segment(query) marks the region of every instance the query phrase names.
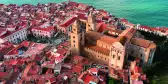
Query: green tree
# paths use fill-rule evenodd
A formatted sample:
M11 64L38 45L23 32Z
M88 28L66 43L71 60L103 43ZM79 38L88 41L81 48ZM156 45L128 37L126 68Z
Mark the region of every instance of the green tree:
M108 84L119 84L116 82L118 81L110 77L108 79Z

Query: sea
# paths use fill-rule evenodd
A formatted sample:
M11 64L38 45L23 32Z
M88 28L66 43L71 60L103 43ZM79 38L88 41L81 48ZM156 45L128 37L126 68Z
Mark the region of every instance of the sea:
M138 24L155 27L168 27L168 0L70 0L76 2L88 4L93 6L98 9L103 9L109 12L113 15L120 18L124 18L130 21L131 23ZM38 3L47 3L52 2L59 3L64 2L69 0L0 0L0 3L7 4L19 4L17 5L26 4L31 4L36 5Z

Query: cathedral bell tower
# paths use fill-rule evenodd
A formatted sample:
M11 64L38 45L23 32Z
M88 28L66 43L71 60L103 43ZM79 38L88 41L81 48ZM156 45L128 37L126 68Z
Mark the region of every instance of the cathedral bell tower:
M90 11L88 17L88 19L86 23L86 32L91 31L96 31L96 25L95 18L95 14L94 16L92 11Z
M71 54L76 55L80 55L81 50L81 46L85 45L84 44L84 31L82 31L81 27L80 29L80 24L79 20L77 20L73 23L72 28L72 30L70 35L71 47Z

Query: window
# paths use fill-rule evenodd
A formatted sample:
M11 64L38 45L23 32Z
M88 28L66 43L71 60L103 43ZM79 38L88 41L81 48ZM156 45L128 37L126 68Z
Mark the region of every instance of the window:
M87 26L90 27L90 25Z
M120 60L120 56L119 55L118 60Z
M106 58L105 59L106 61Z
M143 56L141 53L141 58Z
M75 39L73 42L75 43Z
M74 46L75 48L75 45Z
M75 36L72 37L75 38Z
M115 58L115 55L113 55L113 58Z

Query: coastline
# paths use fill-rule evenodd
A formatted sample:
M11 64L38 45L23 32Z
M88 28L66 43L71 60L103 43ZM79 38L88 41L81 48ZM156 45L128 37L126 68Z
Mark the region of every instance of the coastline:
M115 75L117 75L116 79L123 79L123 81L129 84L129 81L133 82L138 79L138 80L148 82L148 72L143 73L143 69L142 65L136 65L136 63L140 64L140 59L149 64L152 65L153 58L159 57L160 55L157 56L154 52L160 48L166 53L167 49L162 47L167 45L168 41L166 41L168 37L168 28L160 28L145 26L138 24L134 24L124 18L119 18L110 13L103 9L98 9L90 5L85 4L76 2L71 2L67 3L64 2L60 3L52 3L46 4L40 3L36 5L27 4L19 5L12 4L10 5L0 5L0 10L5 12L3 13L1 25L3 27L1 30L1 38L9 41L14 43L12 44L18 44L23 41L23 44L21 43L21 46L25 45L27 47L31 46L34 50L29 50L25 49L25 52L31 51L35 51L35 47L33 42L32 47L26 40L31 41L37 43L44 43L49 45L51 49L48 53L48 50L44 49L38 51L44 51L43 55L40 54L42 57L47 55L48 59L44 58L46 62L42 67L48 65L50 57L50 52L53 57L52 53L56 53L59 49L60 48L64 50L64 47L67 51L67 54L65 54L60 51L62 55L57 59L58 56L54 56L57 64L63 60L67 57L74 54L70 54L70 47L72 50L73 46L72 45L76 46L76 40L82 40L81 43L83 43L79 46L84 46L89 50L85 52L87 52L96 53L93 57L98 56L96 57L102 56L101 59L102 61L106 60L106 61L110 66L108 67L103 65L96 65L96 68L100 68L100 66L104 67L101 69L106 69L111 73L107 73L107 76L102 76L108 79L108 74L112 77ZM86 68L86 67L77 62L73 62L72 66L67 66L74 68L71 70L65 70L65 72L70 71L77 78L76 74L80 74L83 73L82 68ZM125 64L125 56L127 56L125 53L127 50L130 54L128 57L132 55L138 59L132 59L131 67L132 65L135 68L130 69L131 73L135 74L129 74L129 64ZM11 55L16 58L19 56L14 56L16 51L21 48L16 48L11 51L4 56L5 60L10 59ZM107 56L111 56L114 58L118 55L113 52L116 52L117 48L119 53L123 55L118 57L117 56L116 60L124 60L117 63L112 64L110 63L114 61L110 57L106 58ZM90 43L91 47L87 45L81 45L84 43L88 44L87 39L90 41L95 37L101 37L94 40L97 45ZM51 74L59 74L57 73L63 74L60 67L59 72L51 72ZM41 62L38 61L36 66L40 66L36 68L41 69ZM27 77L27 68L25 68L25 74L23 78ZM76 56L71 60L75 61L80 57ZM51 46L55 47L57 45L58 49L54 49L52 50ZM97 44L98 41L102 41L102 45ZM144 61L144 57L149 57L147 58L148 62ZM76 68L80 66L80 71L76 71ZM70 37L71 44L69 44L69 33L71 38ZM122 70L114 69L119 67L120 66ZM78 26L78 20L82 21ZM94 72L97 72L98 69L93 69ZM142 74L135 78L136 74ZM143 36L136 35L136 33L139 33ZM137 53L133 53L128 51L131 50ZM128 43L125 41L128 41L130 45L124 45ZM19 55L23 55L23 53L18 52ZM148 54L143 57L144 52ZM162 43L156 46L155 43ZM102 33L107 34L102 37ZM136 55L141 50L139 56ZM35 73L39 76L42 74ZM81 38L77 38L80 34ZM60 39L60 43L56 40ZM106 49L105 53L102 49ZM104 79L104 83L108 80ZM21 29L21 32L16 30ZM146 34L140 32L144 31L147 35ZM94 32L89 33L90 30ZM29 69L31 67L25 66ZM93 27L89 26L93 24ZM76 32L80 28L82 29ZM150 38L144 38L148 36ZM116 42L121 44L115 44ZM107 46L106 48L101 46ZM117 46L120 46L119 50ZM108 53L114 53L113 55ZM122 65L116 65L121 63ZM127 67L123 68L123 65ZM95 68L93 63L93 67L90 67ZM160 41L165 39L165 41ZM67 40L66 44L64 42ZM60 46L59 44L63 42ZM111 47L113 48L111 52ZM82 64L85 63L81 61ZM108 46L111 46L109 49ZM131 80L127 79L132 78ZM86 41L82 39L86 39ZM42 59L38 59L41 61ZM55 62L51 63L55 64ZM81 80L83 80L81 76ZM77 52L80 53L81 51ZM9 38L15 38L13 39Z
M138 11L138 14L139 12L139 17L136 16L138 15L134 15L137 13L132 13L130 12L132 12L130 8L129 10L126 6L126 8L122 8L125 6L119 6L121 5L117 6L119 7L111 6L107 3L105 2L102 4L106 3L108 5L104 6L103 6L99 3L103 1L101 1L98 3L92 3L87 0L86 1L78 0L74 0L78 2L78 3L80 2L86 4L92 5L93 6L97 9L104 9L109 12L116 16L116 17L123 18L124 18L135 24L139 23L141 24L145 24L146 26L155 27L162 27L162 25L165 27L168 27L166 23L165 24L166 20L166 19L164 20L162 16L160 15L162 14L157 13L158 15L159 16L155 17L157 15L152 16L148 14L148 13L142 14L139 10L139 8L137 8L137 10L137 11L135 11L136 10L136 8L134 8L133 12L135 12L137 12ZM46 2L50 2L48 1L44 1L46 0L40 2L41 1L28 2L29 1L16 2L18 1L14 2L19 4L17 5L20 5L25 2L26 3L34 5L36 5L37 2L38 2L45 4ZM57 1L49 0L53 3L58 3L58 2L60 3L66 1L58 0ZM126 14L123 12L126 12L127 9L130 13L131 14L124 15L122 13ZM147 19L143 17L145 17L145 14L146 14L146 16L152 17L150 18L152 19L147 18ZM4 1L0 3L6 3L4 4L8 3L8 1ZM111 4L114 5L118 4L118 2L119 2L118 0L115 4ZM12 3L12 1L9 1L9 3ZM113 3L115 2L113 1L112 1ZM123 10L123 11L120 10L124 9ZM133 4L128 4L131 5ZM162 24L158 24L161 23L162 23ZM123 17L124 16L126 17Z

